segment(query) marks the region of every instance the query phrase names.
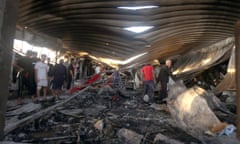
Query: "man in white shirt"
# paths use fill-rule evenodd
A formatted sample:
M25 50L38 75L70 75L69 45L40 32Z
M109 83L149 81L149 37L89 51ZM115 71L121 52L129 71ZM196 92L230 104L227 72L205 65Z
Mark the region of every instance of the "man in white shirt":
M97 74L101 73L101 67L98 63L98 65L96 65L95 70L95 74Z
M44 63L46 59L46 55L41 55L41 60L36 63L34 68L35 70L35 79L37 86L37 100L40 96L40 91L42 87L43 89L43 94L45 100L46 98L47 91L48 81L48 75L47 77L49 67L48 66L46 63Z

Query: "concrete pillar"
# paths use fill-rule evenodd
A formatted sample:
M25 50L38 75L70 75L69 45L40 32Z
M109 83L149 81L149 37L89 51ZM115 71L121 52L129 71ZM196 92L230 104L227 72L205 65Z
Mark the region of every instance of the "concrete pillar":
M235 65L236 73L236 84L237 100L237 136L240 141L240 21L238 21L235 26L235 40L236 50L235 54L236 66Z
M18 4L18 0L0 0L0 140L2 140L4 135L5 118L6 104L9 93L9 82L11 65L12 53L13 43L16 27L17 14Z

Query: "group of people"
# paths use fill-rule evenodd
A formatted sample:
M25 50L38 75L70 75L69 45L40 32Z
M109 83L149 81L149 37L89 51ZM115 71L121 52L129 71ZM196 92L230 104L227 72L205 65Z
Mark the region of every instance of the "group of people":
M159 71L157 72L158 74L155 73L154 68L151 64L147 64L142 67L141 70L141 79L143 83L144 89L144 96L148 95L149 99L148 102L150 103L154 103L154 102L155 84L159 83L160 86L159 91L159 98L161 102L164 102L165 98L167 98L167 85L169 81L169 77L173 74L171 74L172 68L172 62L169 58L165 61L165 65L161 66L160 67Z
M13 67L14 71L16 71L17 71L17 74L15 73L13 77L17 77L18 83L18 104L22 104L23 91L24 87L26 87L28 91L29 96L31 96L34 103L35 102L48 99L47 98L47 92L50 91L52 96L56 96L57 99L59 99L62 92L62 89L64 85L64 82L66 82L66 89L69 90L72 86L73 75L74 71L73 66L73 59L71 59L71 63L66 65L62 59L58 62L60 63L54 65L50 63L50 58L47 58L46 55L41 55L40 59L35 56L34 57L34 52L30 51L29 50L25 56L19 59L14 62ZM42 91L43 95L43 98L40 97Z
M65 62L61 59L58 64L52 65L50 62L50 58L47 58L46 55L41 55L40 60L33 51L28 51L26 56L14 62L13 67L15 71L15 76L17 76L18 82L18 103L21 104L23 95L23 88L26 87L28 91L28 93L32 98L34 102L42 100L40 96L43 92L43 100L47 99L47 93L49 89L52 95L59 99L62 92L63 87L65 87L67 91L65 92L69 92L73 86L73 82L77 75L77 66L75 63L74 59L71 59L70 62L71 63ZM155 71L153 65L149 64L144 65L141 69L141 79L143 83L144 87L144 95L149 95L149 103L154 103L154 98L155 84L159 83L160 85L159 98L162 102L167 96L167 84L169 80L169 76L171 76L171 72L172 62L171 60L167 59L165 65L161 66L158 72ZM95 74L99 74L102 70L101 66L97 65L95 68Z

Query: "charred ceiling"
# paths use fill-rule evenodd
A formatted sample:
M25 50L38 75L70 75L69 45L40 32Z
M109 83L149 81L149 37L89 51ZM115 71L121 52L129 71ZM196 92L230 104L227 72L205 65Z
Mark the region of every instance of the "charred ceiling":
M141 62L157 59L161 60L167 57L173 57L177 55L181 55L187 52L196 50L207 47L220 41L233 36L234 32L234 26L236 22L240 17L240 5L239 0L149 0L119 0L51 0L45 1L41 0L22 0L19 7L18 24L23 27L27 26L29 29L49 35L60 39L66 48L79 51L84 51L99 56L124 60L130 57L145 52L149 53L141 58ZM123 29L132 26L153 26L153 28L143 33L134 33ZM132 10L120 9L119 6L149 6L147 5L157 6L157 8L150 9Z

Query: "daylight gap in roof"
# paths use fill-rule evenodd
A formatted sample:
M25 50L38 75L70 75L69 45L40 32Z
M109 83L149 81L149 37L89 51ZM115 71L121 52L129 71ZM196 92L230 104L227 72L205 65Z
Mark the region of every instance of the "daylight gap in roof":
M146 6L125 6L117 7L121 9L134 10L147 9L158 8L158 6L150 5Z
M134 27L129 27L123 28L126 30L137 33L141 33L146 31L154 27L152 26L132 26Z

